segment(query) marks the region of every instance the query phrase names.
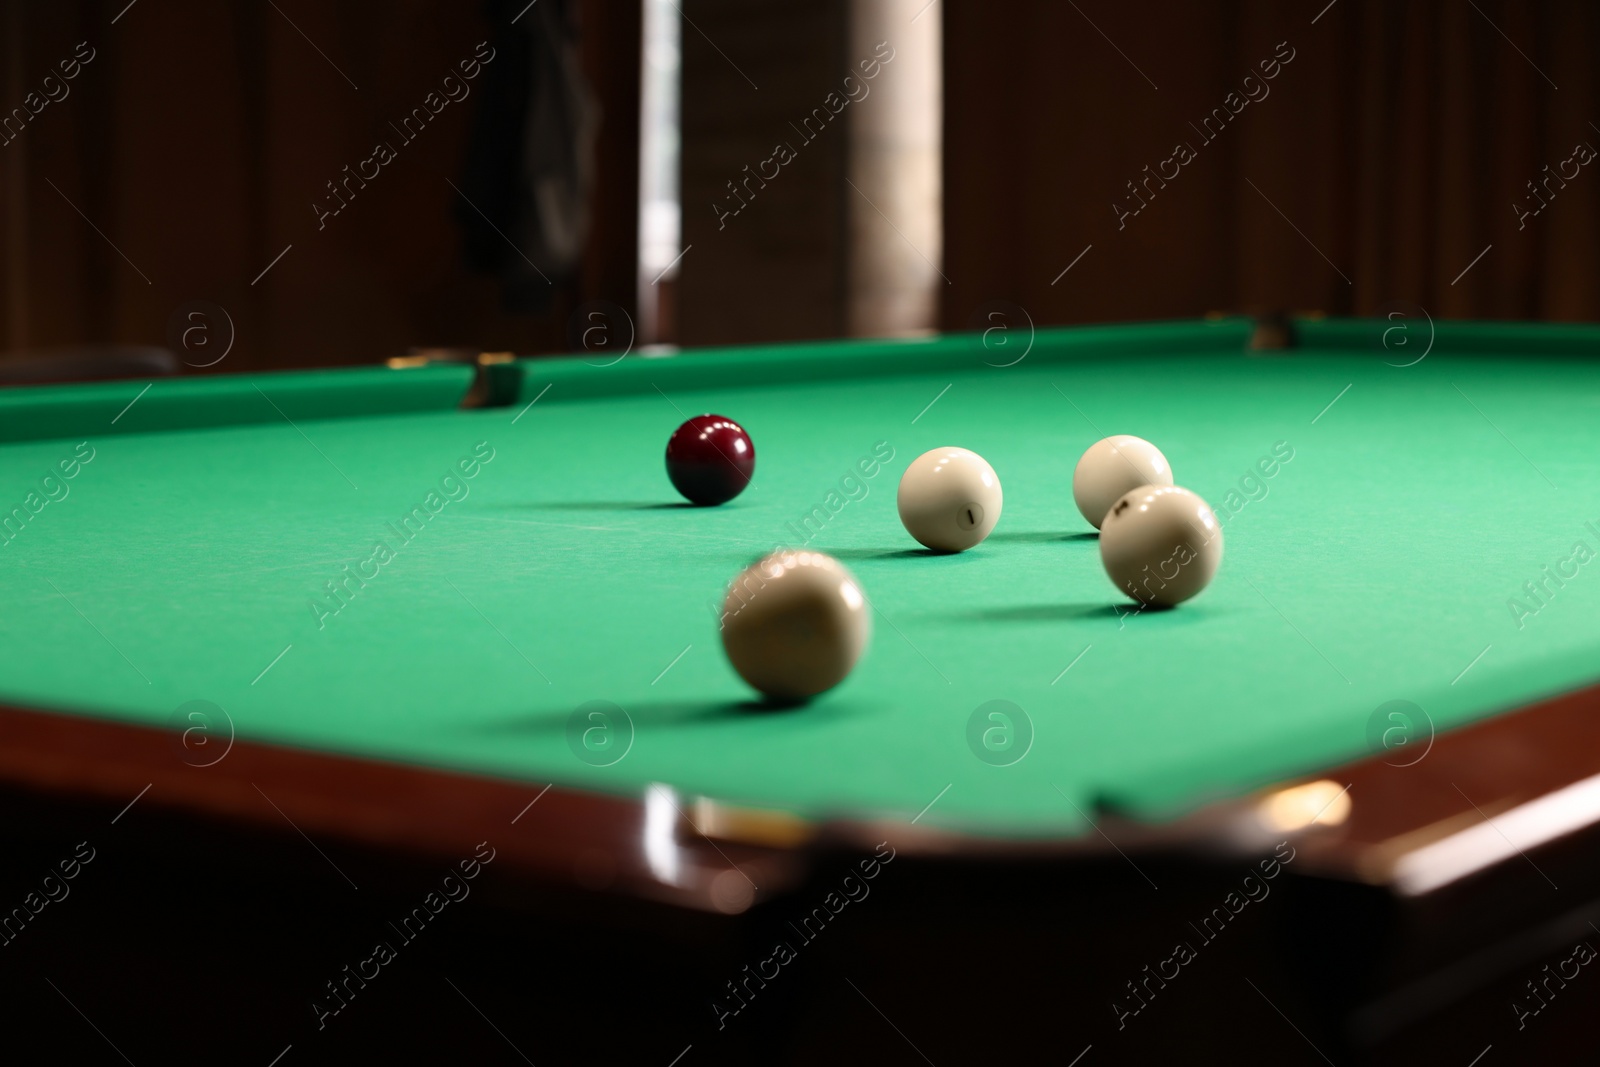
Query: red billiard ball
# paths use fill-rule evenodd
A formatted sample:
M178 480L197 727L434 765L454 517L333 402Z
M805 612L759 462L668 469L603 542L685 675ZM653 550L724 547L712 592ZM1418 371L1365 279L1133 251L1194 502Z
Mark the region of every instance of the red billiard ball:
M741 426L724 416L708 414L689 419L674 432L666 446L666 470L675 488L688 500L697 505L714 505L723 503L738 495L748 484L754 471L755 453L751 439Z

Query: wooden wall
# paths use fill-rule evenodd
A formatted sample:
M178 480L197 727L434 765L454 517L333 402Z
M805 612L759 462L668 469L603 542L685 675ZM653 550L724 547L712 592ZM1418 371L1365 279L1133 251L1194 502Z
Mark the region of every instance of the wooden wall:
M1194 1L936 0L925 17L944 20L943 276L937 325L967 329L978 310L999 299L1022 305L1038 323L1122 320L1275 309L1368 313L1407 300L1437 316L1600 320L1600 177L1573 149L1600 145L1600 7L1575 0ZM449 107L322 230L311 206L332 180L523 4L515 2L239 0L8 1L0 5L0 108L14 108L86 40L96 56L0 153L0 348L12 350L92 342L163 343L172 312L191 299L222 304L237 323L238 345L220 370L374 360L418 345L549 351L566 348L567 320L579 302L602 298L632 309L635 278L639 0L580 0L585 66L601 105L594 222L582 271L542 309L507 309L499 281L463 264L456 191L477 99ZM848 1L684 0L684 255L674 289L680 341L714 343L841 335L849 324L847 129L825 130L735 217L718 218L730 181L741 181L848 73ZM1230 103L1236 111L1209 136L1194 128ZM1180 142L1195 158L1170 165Z
M1600 91L1593 63L1600 41L1600 7L1580 2L1322 0L1128 4L1082 0L1075 4L940 0L946 16L946 275L945 326L960 327L985 300L1014 300L1043 323L1191 316L1211 310L1321 309L1333 314L1372 313L1398 300L1420 304L1437 317L1600 319L1600 168L1569 163L1542 213L1522 220L1512 205L1531 201L1526 184L1569 159L1580 142L1600 149ZM1168 183L1152 182L1142 211L1121 219L1112 204L1138 206L1125 185L1160 167L1181 141L1196 152ZM1246 90L1255 96L1210 141L1190 126ZM1295 57L1266 82L1259 65L1279 53L1281 43Z
M565 348L566 316L578 300L603 296L631 307L634 279L639 14L637 2L585 0L581 9L585 59L602 107L597 210L586 262L576 285L553 292L545 310L507 310L496 278L470 272L463 263L456 192L478 93L446 105L414 141L404 142L391 128L490 36L489 17L507 22L521 4L354 0L333 4L286 0L218 4L199 0L59 0L37 4L9 0L4 16L6 65L0 105L11 109L83 41L95 52L58 103L47 104L0 153L1 247L0 348L17 350L93 342L164 343L171 312L189 300L206 300L225 307L237 326L237 345L219 370L370 361L420 345L544 351ZM394 143L397 155L334 217L320 220L312 203L329 200L325 184L368 157L378 139Z
M683 9L694 24L683 31L682 203L684 244L692 249L682 259L678 288L681 341L691 344L721 344L752 340L839 336L846 331L846 154L850 138L842 120L804 124L848 72L846 2L834 0L799 5L745 0L697 0ZM792 161L764 166L780 143L795 149ZM762 170L776 178L761 181Z
M1020 305L1039 323L1114 321L1276 310L1374 314L1398 305L1422 306L1435 316L1528 319L1600 319L1600 173L1581 161L1600 141L1600 98L1593 57L1600 52L1600 7L1577 0L1423 0L1398 5L1387 0L1218 0L1129 4L1099 0L937 0L930 13L944 19L944 276L938 326L963 330L998 300ZM683 335L690 341L747 341L842 333L837 291L853 286L840 261L839 159L824 146L718 232L708 201L787 121L830 87L840 33L829 4L800 13L785 4L700 0L686 6L704 36L685 30L685 237L697 246L684 263ZM705 37L715 41L762 89L754 93Z

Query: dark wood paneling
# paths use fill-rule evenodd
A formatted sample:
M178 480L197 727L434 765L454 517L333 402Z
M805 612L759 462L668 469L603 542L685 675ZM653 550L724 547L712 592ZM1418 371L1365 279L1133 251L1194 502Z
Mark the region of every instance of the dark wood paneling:
M11 348L94 343L165 343L168 317L184 302L201 298L225 306L237 325L237 344L219 370L370 361L417 346L460 346L525 352L563 349L567 308L589 294L631 303L636 237L639 5L625 0L583 0L584 66L602 110L590 246L578 284L541 314L506 311L497 278L470 272L463 262L456 195L482 77L466 100L450 104L409 144L390 129L492 32L481 3L276 0L220 5L191 0L126 5L126 0L65 0L22 7L21 76L3 79L30 89L83 39L98 52L63 102L49 105L3 153L24 162L0 168L4 198L27 218L20 255L9 256L0 335ZM346 166L366 159L380 139L394 144L398 155L321 229L312 205ZM290 244L294 247L257 282L256 277Z
M946 327L966 327L972 310L990 299L1012 299L1046 322L1140 319L1277 308L1373 313L1396 299L1420 303L1436 316L1575 319L1600 318L1600 183L1587 167L1522 231L1512 208L1545 166L1566 158L1580 139L1600 148L1592 57L1600 37L1600 11L1576 1L1390 4L1372 0L1286 5L1253 0L1162 5L990 3L945 0L946 126ZM1204 143L1189 126L1218 105L1284 40L1296 57L1213 143ZM1127 198L1124 183L1166 156L1180 139L1195 146L1198 157L1120 229L1110 204ZM1051 282L1089 244L1094 246L1067 276ZM1452 281L1490 244L1494 248L1456 283Z
M846 129L835 119L809 142L795 128L837 88L846 72L841 56L845 32L843 0L795 6L734 0L703 0L684 6L690 24L683 28L683 237L692 250L684 258L679 289L680 339L686 344L713 344L764 339L837 336L845 331L843 311ZM740 214L719 220L717 209L739 208L727 184L744 182L781 142L793 147L797 156L763 187L753 181Z
M628 309L635 316L638 253L639 115L641 64L641 3L637 0L587 0L583 6L581 24L583 63L601 109L601 122L596 149L598 163L593 193L595 208L583 273L584 299L603 299Z

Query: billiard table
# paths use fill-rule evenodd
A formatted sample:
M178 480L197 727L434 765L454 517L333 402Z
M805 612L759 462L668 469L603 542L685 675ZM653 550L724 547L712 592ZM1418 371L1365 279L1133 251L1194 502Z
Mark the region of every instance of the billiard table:
M20 1035L75 1058L300 1064L369 1056L669 1062L1004 1061L1045 1051L1064 1062L1239 1062L1559 1061L1568 1055L1600 922L1600 568L1587 568L1600 546L1600 327L1432 321L1422 312L1374 320L1247 318L1052 329L577 358L398 359L380 367L20 388L0 394L0 647L0 799L9 853L0 885L0 982ZM746 564L779 546L830 553L853 572L872 611L869 647L845 683L800 708L764 705L732 672L719 645L724 586ZM1070 488L1082 449L1113 432L1152 439L1221 523L1226 553L1210 588L1173 611L1142 610L1111 586ZM955 556L921 550L897 522L895 484L910 459L942 444L976 450L1004 482L1004 515L985 543ZM674 426L704 411L739 419L760 457L749 489L720 508L690 507L671 491L661 453Z

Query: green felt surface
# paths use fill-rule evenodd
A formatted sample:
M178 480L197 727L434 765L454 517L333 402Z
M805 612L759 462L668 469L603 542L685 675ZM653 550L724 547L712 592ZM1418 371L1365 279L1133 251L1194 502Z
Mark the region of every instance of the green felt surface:
M1386 700L1414 700L1442 729L1600 677L1600 564L1585 564L1542 606L1521 591L1583 543L1600 551L1600 470L1593 461L1600 367L1584 358L1600 331L1441 325L1425 360L1380 344L1385 323L1304 323L1296 352L1247 354L1247 323L1041 331L1021 363L966 338L692 354L598 368L571 361L526 363L522 399L511 408L355 417L24 441L0 446L0 511L10 512L84 439L94 458L0 547L7 603L0 613L0 697L13 703L162 725L189 699L219 703L245 738L630 794L655 781L737 802L824 814L915 815L938 796L924 820L1005 833L1073 833L1098 799L1156 816L1366 753L1367 718ZM1213 587L1176 611L1124 615L1069 491L1074 461L1090 442L1118 431L1157 441L1184 484L1221 509L1263 456L1293 453L1224 524L1226 553ZM807 543L851 567L876 610L865 658L842 686L801 711L758 711L721 653L714 605L729 577L766 549L808 541L799 523L818 506L827 517ZM1005 485L1005 512L988 542L958 557L922 555L897 522L898 475L920 451L949 443L988 457ZM757 476L746 494L718 510L677 507L661 463L665 439L684 416L710 410L739 418L757 442ZM1016 702L1033 724L1033 746L1013 766L990 766L968 748L968 717L995 698ZM619 704L635 727L630 749L610 767L585 764L567 745L572 711L592 699ZM494 457L406 543L392 530L480 442ZM309 604L382 540L395 555L321 626ZM894 455L833 514L828 495L876 449ZM1539 610L1515 618L1511 597Z
M435 364L395 372L387 368L363 368L240 375L159 378L155 380L14 388L0 392L0 443L77 435L97 437L150 431L293 422L457 408L473 378L472 366Z

